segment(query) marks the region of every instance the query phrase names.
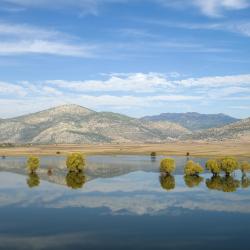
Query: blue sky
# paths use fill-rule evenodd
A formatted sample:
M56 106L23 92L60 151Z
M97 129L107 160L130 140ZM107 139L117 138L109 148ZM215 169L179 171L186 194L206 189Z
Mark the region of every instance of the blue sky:
M204 113L224 113L241 118L250 117L250 0L100 0L0 0L0 106L0 117L5 118L36 111L66 103L75 103L99 111L113 111L136 117L167 112L185 112L194 111Z

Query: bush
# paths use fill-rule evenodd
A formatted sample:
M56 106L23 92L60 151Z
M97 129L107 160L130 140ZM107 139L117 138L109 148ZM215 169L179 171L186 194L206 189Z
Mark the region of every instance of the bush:
M175 160L173 159L166 159L168 158L164 159L161 162L160 167L160 171L166 173L170 175L170 174L174 172L176 167Z
M40 180L39 176L35 173L31 173L30 172L29 177L27 180L27 185L31 188L39 186L40 182Z
M246 162L248 161L244 161L240 164L240 168L243 174L247 174L245 173L250 172L250 163Z
M73 189L77 189L82 188L86 180L86 178L83 174L83 173L79 172L81 173L73 172L69 172L66 177L66 180L67 186Z
M27 161L27 167L30 173L35 173L37 169L38 169L40 165L40 161L38 157L32 156L30 156Z
M190 161L187 162L185 167L184 169L185 175L190 176L197 176L201 173L203 172L203 168L200 165L200 164L194 162L190 160Z
M72 172L78 172L83 171L85 164L85 160L82 154L80 153L74 153L70 154L67 158L66 164L69 171Z
M220 174L221 170L220 165L217 160L211 159L207 161L206 164L206 169L207 169L212 172L213 175L217 175Z
M227 157L220 160L220 166L222 171L224 171L227 176L228 176L236 170L238 169L238 163L236 159L232 157Z
M175 180L174 176L170 175L161 175L160 178L160 182L163 189L167 190L171 190L175 188Z
M185 175L184 178L185 183L188 187L192 188L196 186L200 186L198 185L203 181L203 177L198 176L194 175L193 176L191 175Z
M156 152L151 152L150 156L151 154L151 157L156 157Z

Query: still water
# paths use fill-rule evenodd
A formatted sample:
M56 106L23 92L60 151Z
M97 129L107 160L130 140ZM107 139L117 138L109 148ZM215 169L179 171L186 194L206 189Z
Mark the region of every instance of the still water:
M77 176L67 175L64 157L45 157L41 159L42 166L36 175L27 175L25 167L25 157L0 159L0 249L137 249L249 249L250 245L250 176L242 178L241 173L237 171L231 179L219 178L211 178L211 174L206 172L198 179L184 179L183 174L183 167L187 159L183 157L175 157L177 164L177 169L174 176L167 178L161 176L158 170L161 157L155 159L145 156L93 156L87 158L87 165L83 175ZM192 158L204 166L206 158Z

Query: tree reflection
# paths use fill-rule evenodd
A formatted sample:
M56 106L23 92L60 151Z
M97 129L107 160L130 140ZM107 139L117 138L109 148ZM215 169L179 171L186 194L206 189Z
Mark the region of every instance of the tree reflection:
M38 175L35 173L31 173L30 172L29 177L27 180L27 184L29 187L30 188L38 187L40 183L40 179Z
M245 175L243 175L241 181L241 187L244 188L249 188L250 186L250 178Z
M240 186L240 181L239 181L235 179L231 176L219 177L221 176L213 176L211 179L207 179L206 182L207 187L210 189L216 190L224 192L235 192Z
M82 172L68 172L67 177L66 175L66 180L67 186L73 189L78 189L82 188L86 181L86 178Z
M162 173L159 178L160 179L160 183L162 188L169 191L169 190L173 190L175 187L175 177L171 175L167 175L163 173Z
M186 175L185 174L184 179L186 186L189 186L187 187L192 188L196 186L199 186L202 181L203 181L203 177L202 177L195 175Z

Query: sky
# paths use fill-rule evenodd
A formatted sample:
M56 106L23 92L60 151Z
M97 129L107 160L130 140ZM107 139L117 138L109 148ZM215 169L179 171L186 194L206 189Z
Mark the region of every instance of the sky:
M0 118L7 118L29 113L64 104L77 104L98 111L112 111L135 117L171 112L223 113L240 118L250 117L250 0L52 0L0 0Z

